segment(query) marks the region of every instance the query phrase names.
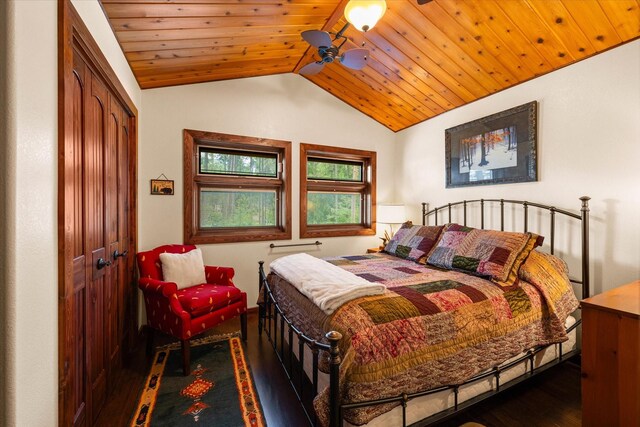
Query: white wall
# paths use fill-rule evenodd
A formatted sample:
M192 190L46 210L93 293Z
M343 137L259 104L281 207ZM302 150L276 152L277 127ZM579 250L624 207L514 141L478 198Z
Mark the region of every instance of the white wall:
M397 186L400 199L411 205L414 219L419 219L418 202L425 200L433 207L448 202L471 198L514 198L541 202L577 211L580 207L579 196L591 196L591 246L592 295L640 278L640 168L637 163L640 158L640 41L636 41L449 112L397 134L398 156L395 168L400 171ZM445 189L444 156L444 130L534 100L539 101L538 148L539 181L533 183Z
M162 244L183 242L183 201L182 132L184 128L293 141L292 181L292 240L275 242L280 244L299 243L299 142L339 146L377 151L378 170L377 181L379 202L393 202L394 162L393 133L298 75L280 75L142 91L144 118L140 125L139 160L139 250L147 250ZM235 267L236 273L235 284L248 293L249 306L255 306L257 295L257 269L259 260L265 260L267 265L275 258L301 249L269 249L269 241L252 243L236 243L201 245L206 264ZM308 251L318 257L350 253L363 253L369 247L379 246L380 240L373 236L362 237L322 238L322 246ZM150 196L148 182L163 173L175 182L175 196Z
M140 115L141 90L116 39L112 29L100 5L97 0L71 0L74 7L90 32L92 36L99 46L103 54L108 60L113 70L136 106Z
M4 403L0 424L10 426L48 426L57 424L58 369L57 364L58 348L57 207L57 76L57 1L40 1L9 1L4 4L6 25L2 30L6 45L6 54L1 65L5 75L6 98L0 103L4 119L5 155L0 173L6 189L5 210L0 218L5 232L1 256L4 299L3 323L0 327L0 347L5 355L4 366L5 376L0 395ZM99 42L120 79L130 83L130 71L118 56L122 56L114 36L105 33L108 23L96 1L77 2L90 30L100 32ZM139 104L140 89L129 83L130 97Z

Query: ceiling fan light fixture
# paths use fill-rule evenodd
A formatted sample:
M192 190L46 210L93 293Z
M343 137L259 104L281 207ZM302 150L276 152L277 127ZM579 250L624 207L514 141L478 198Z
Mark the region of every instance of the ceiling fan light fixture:
M386 11L386 4L385 0L350 0L348 4L346 5L344 13L347 21L360 31L365 32L373 28Z

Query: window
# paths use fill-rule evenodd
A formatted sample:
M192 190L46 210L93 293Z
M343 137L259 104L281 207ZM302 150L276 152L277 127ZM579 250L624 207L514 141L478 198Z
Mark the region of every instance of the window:
M301 144L300 229L300 238L363 235L375 235L375 228L373 224L375 201L376 152L317 145Z
M185 242L192 244L291 239L291 142L191 130L184 130Z

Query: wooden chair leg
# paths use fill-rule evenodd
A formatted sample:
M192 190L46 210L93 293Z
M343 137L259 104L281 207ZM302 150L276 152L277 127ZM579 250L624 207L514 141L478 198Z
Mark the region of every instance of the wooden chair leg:
M184 376L188 376L190 373L190 344L189 340L181 340L182 351L183 361L183 370Z
M148 357L149 357L153 356L154 342L154 333L155 333L154 329L147 325L146 328L147 339L146 346L146 353Z
M241 314L240 318L241 326L241 332L242 340L245 341L247 340L247 314L246 312L242 314Z

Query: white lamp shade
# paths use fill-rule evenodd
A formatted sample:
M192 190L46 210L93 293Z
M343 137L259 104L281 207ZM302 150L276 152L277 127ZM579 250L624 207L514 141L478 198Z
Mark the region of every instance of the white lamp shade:
M386 11L386 2L383 0L350 0L346 6L344 11L347 21L359 30L365 32L374 27L376 24Z
M379 204L381 205L377 205L377 222L385 224L403 224L406 220L405 206L403 205Z

